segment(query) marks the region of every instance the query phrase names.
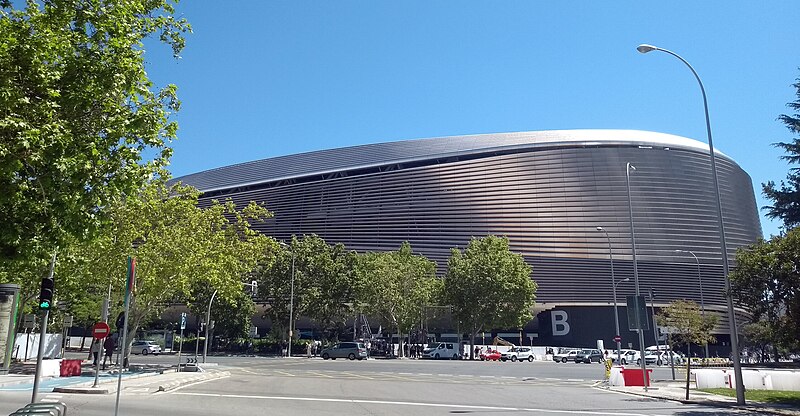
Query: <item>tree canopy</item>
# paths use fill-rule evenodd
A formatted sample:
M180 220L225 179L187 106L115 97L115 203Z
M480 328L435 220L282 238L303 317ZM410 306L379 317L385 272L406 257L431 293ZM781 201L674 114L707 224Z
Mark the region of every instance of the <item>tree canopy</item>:
M397 329L400 335L408 334L414 325L419 324L422 318L423 308L432 301L441 287L441 281L435 276L436 264L421 255L415 255L409 243L405 241L397 251L362 254L359 272L363 283L359 292L359 299L374 314L381 317L384 322ZM400 348L401 357L404 349Z
M662 309L656 317L659 326L668 327L670 330L669 337L671 345L686 344L693 343L703 345L715 340L711 332L716 325L717 319L716 315L703 315L699 306L696 302L688 300L677 300L670 303L666 308Z
M112 284L118 301L124 293L127 263L126 256L137 258L135 294L128 319L129 340L140 324L158 315L168 303L183 300L194 301L192 288L199 284L217 290L221 301L234 301L242 290L242 283L266 255L269 239L251 229L250 222L264 220L269 214L265 209L253 203L240 209L229 201L202 208L197 207L198 192L192 188L177 184L169 185L165 177L159 177L146 185L137 196L115 201L109 206L110 222L102 228L97 237L87 242L70 245L70 258L75 260L59 262L57 269L61 288L70 286L69 280L74 279L84 285L99 281L101 285Z
M508 239L504 237L488 236L484 238L473 238L465 250L452 249L444 284L444 298L452 307L454 316L471 334L472 341L481 329L498 328L519 328L531 319L537 285L531 278L532 268L524 260L521 255L510 251Z
M0 261L15 258L37 250L50 252L71 237L84 239L100 226L114 200L135 193L156 169L166 164L171 152L168 143L176 137L177 125L169 116L180 108L175 85L155 87L146 74L144 40L155 34L177 54L184 48L183 34L191 29L186 20L172 18L174 1L170 0L95 1L91 0L50 0L20 2L0 1L0 216L3 220L0 230Z
M777 346L797 350L800 346L800 293L800 229L792 229L783 236L774 237L768 241L762 240L744 249L738 250L736 258L736 266L730 274L732 292L741 304L749 309L753 315L754 322L762 321L767 328L766 333L775 335L772 340Z
M767 216L773 219L781 219L786 228L790 229L800 224L800 173L797 167L792 167L785 181L781 181L779 187L773 180L762 185L763 194L768 199L773 201L772 205L766 206ZM800 77L793 86L796 90L797 100L791 102L786 105L796 113L793 114L781 114L778 119L783 123L792 134L800 134ZM800 161L800 137L794 137L791 142L781 142L774 144L788 153L781 158L796 166Z
M346 250L342 244L329 245L317 235L308 235L300 238L294 237L288 245L276 247L275 257L260 267L256 275L258 281L259 297L268 301L269 305L265 315L272 320L273 331L288 335L288 324L292 276L294 271L294 297L292 303L292 327L299 316L306 316L314 320L323 332L334 336L350 314L356 288L355 275L356 253Z

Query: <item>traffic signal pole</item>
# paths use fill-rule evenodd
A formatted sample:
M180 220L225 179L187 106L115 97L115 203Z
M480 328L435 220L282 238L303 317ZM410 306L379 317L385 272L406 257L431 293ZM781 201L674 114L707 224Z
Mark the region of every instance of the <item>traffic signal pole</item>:
M43 311L41 323L40 325L41 329L40 333L37 358L36 369L33 388L31 403L35 403L37 400L38 390L40 382L42 369L41 371L43 357L45 350L45 343L46 333L49 316L49 310L52 305L48 303L47 308L41 308L42 303L40 298L40 307ZM51 282L53 280L54 272L54 267L56 259L56 252L54 251L51 260L48 278Z

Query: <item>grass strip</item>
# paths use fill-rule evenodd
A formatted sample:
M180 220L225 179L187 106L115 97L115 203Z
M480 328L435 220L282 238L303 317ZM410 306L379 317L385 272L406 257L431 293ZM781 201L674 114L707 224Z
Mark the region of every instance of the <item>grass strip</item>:
M800 391L759 390L747 390L745 393L745 399L764 403L792 405L793 406L800 407ZM736 397L736 393L735 389L725 388L709 388L698 390L709 393L731 397Z

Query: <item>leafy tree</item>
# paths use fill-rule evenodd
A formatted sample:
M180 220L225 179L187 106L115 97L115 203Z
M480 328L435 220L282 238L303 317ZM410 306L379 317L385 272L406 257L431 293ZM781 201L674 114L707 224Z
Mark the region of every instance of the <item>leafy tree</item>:
M800 349L800 283L800 229L793 229L782 236L774 237L768 241L761 240L745 249L740 249L736 256L736 267L730 272L731 289L738 301L752 312L754 322L763 321L769 328L768 332L775 337L770 341L777 346L792 350Z
M444 285L444 296L453 308L453 315L470 333L470 354L473 354L475 337L482 329L499 327L512 328L519 328L531 319L537 285L531 278L532 268L526 263L521 255L510 251L508 239L504 237L488 236L484 238L473 238L465 250L452 249Z
M773 201L772 205L764 207L767 211L767 216L773 219L777 218L782 220L786 228L792 228L800 224L800 173L796 167L791 169L785 181L781 181L778 187L772 180L761 186L766 198ZM791 133L800 134L800 114L796 111L800 111L800 77L792 87L796 88L797 99L786 106L797 112L792 114L784 114L779 116L779 120L784 123ZM774 144L789 153L781 158L793 164L800 164L800 137L796 137L790 142L782 142Z
M198 282L218 290L220 298L229 299L242 290L241 283L245 277L265 255L269 239L250 228L250 221L259 221L270 215L265 209L253 203L239 210L231 201L220 203L215 201L204 210L197 206L198 192L192 188L179 185L167 185L167 177L158 177L145 186L137 196L114 201L109 208L111 221L98 237L85 244L78 244L72 247L75 257L82 260L73 264L73 270L65 270L69 265L62 265L61 275L63 280L78 279L81 283L92 282L113 283L116 302L120 302L125 287L127 263L126 256L137 258L135 293L128 318L128 339L132 339L138 327L149 319L159 314L168 302L187 298Z
M423 256L414 254L409 243L405 241L397 251L362 254L359 270L362 284L358 299L366 304L367 308L393 327L397 329L401 343L404 334L408 334L414 325L421 321L424 306L430 304L442 283L435 275L436 264ZM400 357L404 354L403 348L399 348Z
M775 333L776 328L770 322L763 320L748 323L742 326L741 333L744 338L744 342L746 346L754 348L759 351L759 361L763 363L767 354L770 349L776 349L775 340L780 338ZM778 357L775 353L775 360L778 361Z
M347 251L342 244L330 245L317 235L308 235L300 238L294 237L288 247L282 247L276 251L276 257L260 268L256 276L259 283L259 296L268 300L270 305L266 312L273 325L273 330L285 334L288 325L292 274L292 262L294 258L294 291L292 328L299 316L305 316L315 321L324 333L335 334L350 314L350 306L355 298L356 282L354 273L357 255L353 252Z
M675 300L657 314L656 319L659 326L669 327L671 330L669 337L671 345L687 344L696 343L694 344L705 345L715 339L711 332L717 324L717 315L703 315L699 306L696 302L687 300Z
M155 169L166 164L171 152L168 143L176 137L177 125L169 116L180 108L174 84L156 90L145 71L144 40L154 34L171 47L176 57L184 45L183 33L191 29L185 20L172 18L173 0L132 0L128 1L60 0L13 2L0 0L0 218L4 219L0 232L0 261L24 258L30 253L47 258L56 246L63 247L70 236L83 240L100 226L107 217L107 208L123 196L135 194Z

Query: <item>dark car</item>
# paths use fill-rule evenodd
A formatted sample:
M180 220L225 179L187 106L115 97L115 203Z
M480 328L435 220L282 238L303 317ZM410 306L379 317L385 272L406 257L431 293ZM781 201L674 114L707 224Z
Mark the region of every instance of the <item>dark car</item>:
M582 349L575 357L575 363L588 363L597 362L599 363L603 361L603 354L600 350L596 349Z

